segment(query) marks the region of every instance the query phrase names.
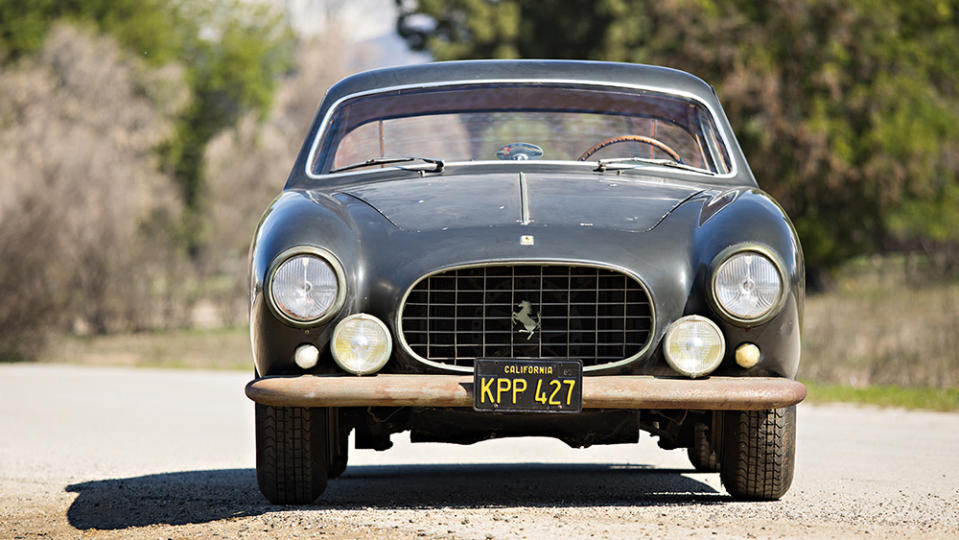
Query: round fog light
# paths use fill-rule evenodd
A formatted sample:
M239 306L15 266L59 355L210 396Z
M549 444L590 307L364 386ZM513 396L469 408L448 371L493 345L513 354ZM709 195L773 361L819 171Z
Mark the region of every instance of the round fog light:
M690 315L679 319L672 323L666 333L664 345L664 353L668 364L679 373L693 378L709 374L717 368L723 359L725 348L725 343L720 329L710 320L704 317L696 315Z
M358 375L370 374L379 371L386 363L391 355L392 343L390 332L384 323L372 315L364 314L354 314L340 321L335 328L331 341L331 349L334 360L345 371Z

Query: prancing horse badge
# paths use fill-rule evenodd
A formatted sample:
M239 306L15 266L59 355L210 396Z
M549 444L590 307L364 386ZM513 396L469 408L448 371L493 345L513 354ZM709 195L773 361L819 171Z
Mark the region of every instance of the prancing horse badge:
M528 334L527 340L531 339L536 330L540 328L541 322L541 316L538 312L535 316L535 321L532 317L532 306L529 301L523 300L518 305L520 310L511 314L511 319L514 325L518 322L522 324L524 328L519 330L519 332Z

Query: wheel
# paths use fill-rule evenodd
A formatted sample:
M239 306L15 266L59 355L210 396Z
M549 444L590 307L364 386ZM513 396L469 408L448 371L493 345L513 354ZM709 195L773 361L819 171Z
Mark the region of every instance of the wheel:
M264 496L273 504L310 504L320 496L326 487L329 463L329 415L327 409L275 407L255 404L256 465L258 485Z
M332 479L338 477L346 470L348 461L348 449L345 440L341 451L333 455L329 467L328 474L328 478Z
M693 445L687 449L688 456L690 461L696 470L702 472L720 472L720 460L711 443L710 438L710 434L706 425L702 423L698 423L694 425L693 438Z
M347 469L349 444L349 433L350 429L341 424L341 414L339 409L330 409L330 432L336 434L335 438L331 437L330 454L330 458L328 470L328 478L332 479L340 476Z
M759 411L731 411L724 414L723 423L723 448L720 473L722 483L734 498L754 500L776 500L787 492L792 482L795 460L796 410L793 406L788 408Z

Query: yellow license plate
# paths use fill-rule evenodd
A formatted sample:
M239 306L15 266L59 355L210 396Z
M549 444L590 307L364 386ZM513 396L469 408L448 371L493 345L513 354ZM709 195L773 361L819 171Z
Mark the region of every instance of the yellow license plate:
M582 411L582 362L578 360L561 360L541 361L535 360L479 359L474 362L474 409L478 411L509 412L524 412L573 413Z

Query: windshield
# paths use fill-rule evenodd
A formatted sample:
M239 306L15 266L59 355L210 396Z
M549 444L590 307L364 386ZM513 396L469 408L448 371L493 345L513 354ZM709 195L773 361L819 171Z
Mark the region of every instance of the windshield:
M447 162L507 159L588 160L636 157L678 162L716 174L729 173L729 157L708 110L697 101L674 95L616 88L539 84L479 84L428 88L419 88L364 96L346 100L333 110L311 164L312 173L319 174L380 158L420 156Z

